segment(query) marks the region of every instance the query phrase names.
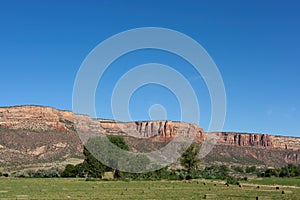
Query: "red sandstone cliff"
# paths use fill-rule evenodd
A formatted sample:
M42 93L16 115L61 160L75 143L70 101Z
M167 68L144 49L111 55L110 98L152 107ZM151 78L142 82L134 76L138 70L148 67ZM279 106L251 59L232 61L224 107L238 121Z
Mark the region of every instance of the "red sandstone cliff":
M276 162L276 155L281 162L291 163L299 163L300 155L300 138L276 136L272 136L267 134L252 134L227 132L211 133L204 133L203 129L194 124L190 124L181 122L175 122L163 120L157 121L121 122L110 120L92 119L85 115L75 115L69 111L63 111L48 107L34 106L18 106L10 107L0 108L0 163L5 164L11 162L26 160L28 162L40 161L44 159L63 159L82 155L82 143L76 132L77 129L84 134L92 133L97 134L110 134L128 136L139 138L149 139L149 143L152 142L170 141L179 134L186 136L194 136L197 142L202 143L208 134L218 136L218 144L212 154L227 154L223 151L241 151L239 152L232 152L229 156L239 153L257 160L263 160L270 159L266 155L273 155L271 164Z

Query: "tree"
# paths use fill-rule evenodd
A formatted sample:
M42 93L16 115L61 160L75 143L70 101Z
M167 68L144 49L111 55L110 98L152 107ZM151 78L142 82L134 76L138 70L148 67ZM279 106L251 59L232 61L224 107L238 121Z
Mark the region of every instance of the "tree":
M85 159L83 163L82 164L86 170L86 173L88 177L100 178L104 175L104 171L105 173L107 167L104 165L92 155L86 147L84 147L84 152Z
M112 143L120 148L120 149L124 150L129 151L129 147L126 143L124 139L125 138L123 138L119 136L109 135L111 136L107 136L107 137L111 143Z
M74 165L70 164L66 165L66 166L64 171L63 171L61 176L64 177L76 177L77 175L76 171L76 167Z
M272 177L273 176L278 177L279 176L279 172L275 169L269 169L271 168L267 169L266 169L265 173L265 177Z
M279 174L279 177L290 177L290 172L288 166L284 166L286 167L282 167Z
M198 167L200 160L198 157L198 155L200 151L200 146L195 143L192 143L187 149L181 156L180 160L181 164L189 173L194 171L198 169Z
M85 160L82 167L87 171L88 176L93 177L102 177L105 171L113 171L117 178L119 176L119 172L117 171L119 164L119 158L123 158L126 157L126 154L129 149L129 147L123 138L119 136L108 136L106 137L100 137L90 138L86 144L84 150Z

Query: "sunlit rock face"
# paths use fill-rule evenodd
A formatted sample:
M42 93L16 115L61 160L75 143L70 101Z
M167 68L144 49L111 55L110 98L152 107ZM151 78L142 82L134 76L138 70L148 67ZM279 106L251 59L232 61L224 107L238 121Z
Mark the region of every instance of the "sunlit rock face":
M253 158L269 165L275 164L276 160L282 164L287 163L294 163L299 164L300 160L300 138L291 137L275 136L264 134L225 132L220 132L206 133L198 125L182 122L176 122L167 120L124 122L100 119L93 119L86 115L73 114L72 112L59 110L50 107L34 106L17 106L0 108L0 164L13 163L44 163L48 162L53 163L58 160L62 160L74 157L83 157L82 152L84 142L91 136L104 135L119 135L127 138L126 141L136 149L140 148L138 142L143 141L143 146L146 147L153 143L168 142L181 137L191 137L198 143L203 144L209 134L218 138L218 143L211 153L212 157L216 159L218 154L230 156L237 154Z

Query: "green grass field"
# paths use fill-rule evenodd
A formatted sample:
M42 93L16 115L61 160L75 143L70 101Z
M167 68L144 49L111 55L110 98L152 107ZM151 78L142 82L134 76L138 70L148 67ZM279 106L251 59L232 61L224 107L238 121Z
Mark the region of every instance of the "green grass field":
M256 179L252 179L248 181L249 183L258 184L275 185L279 185L292 186L296 186L300 187L300 178L281 178L271 177L273 178ZM300 200L300 197L299 198Z
M129 182L119 181L86 181L83 179L70 179L58 178L54 179L14 178L0 178L0 199L204 199L204 197L216 199L256 199L257 195L261 199L300 199L300 187L280 186L280 190L276 190L275 186L271 185L262 185L269 183L264 180L258 180L242 183L242 187L231 185L228 187L221 182L216 182L208 180L180 181L133 181ZM250 183L260 184L259 190L256 185ZM283 190L286 194L281 194Z

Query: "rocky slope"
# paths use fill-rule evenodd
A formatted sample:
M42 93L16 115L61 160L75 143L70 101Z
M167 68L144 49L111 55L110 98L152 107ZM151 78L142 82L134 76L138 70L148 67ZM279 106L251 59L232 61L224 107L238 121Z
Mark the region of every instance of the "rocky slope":
M82 158L82 141L86 141L91 135L111 134L124 136L134 150L147 149L151 150L162 146L161 143L169 142L178 136L193 137L197 142L202 143L206 140L207 136L213 136L218 139L218 143L204 160L206 163L215 162L250 165L252 164L274 166L279 166L289 163L300 164L300 138L276 136L272 136L267 134L253 134L228 132L212 133L206 133L199 127L194 124L190 124L181 122L163 121L127 122L119 122L110 120L94 119L84 115L75 115L69 111L63 111L48 107L34 106L17 106L0 108L0 166L8 166L15 165L22 166L26 165L31 166L41 166L47 163L53 163L75 157Z

